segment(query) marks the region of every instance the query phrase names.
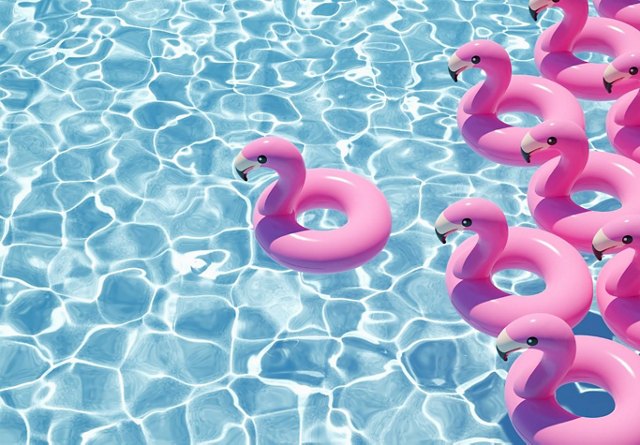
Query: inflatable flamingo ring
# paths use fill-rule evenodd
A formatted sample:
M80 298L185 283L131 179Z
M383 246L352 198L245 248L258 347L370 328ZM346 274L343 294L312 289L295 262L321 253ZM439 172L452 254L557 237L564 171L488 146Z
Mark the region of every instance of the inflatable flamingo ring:
M550 314L541 313L524 316L513 321L497 337L497 352L504 360L516 350L527 349L514 363L508 373L505 384L505 400L509 416L516 431L528 444L635 445L640 443L640 431L637 420L640 404L640 358L624 346L604 338L589 336L574 336L571 327L562 320ZM585 382L599 386L608 392L615 401L615 409L606 416L590 418L576 416L560 406L555 397L555 392L560 386L573 382Z
M294 145L283 139L275 137L263 137L248 144L234 160L234 168L241 178L246 181L248 172L261 166L271 168L279 174L279 179L262 193L255 208L253 220L257 240L266 253L277 262L289 268L303 272L326 273L343 271L355 268L368 261L381 251L390 236L391 226L391 213L384 195L370 182L355 174L339 170L321 168L307 170L301 155ZM321 208L338 210L346 214L348 221L343 227L328 231L307 229L296 222L296 215L313 208Z
M453 305L465 321L480 331L495 337L510 322L523 315L544 311L560 317L573 326L580 322L591 305L593 288L591 278L586 264L580 254L566 242L550 233L537 229L522 227L508 227L506 219L500 208L493 203L483 199L471 198L456 202L443 211L436 221L435 228L438 237L444 244L448 235L457 230L472 230L477 234L466 240L453 252L446 269L446 285ZM494 273L509 268L523 269L537 274L544 279L546 287L541 293L525 298L504 292L493 284L491 278Z
M630 85L625 85L610 96L602 87L606 64L585 62L574 54L581 51L593 51L600 52L615 58L636 50L640 38L640 31L625 23L608 18L588 16L588 0L529 0L529 6L531 14L535 20L540 12L549 7L557 7L563 9L564 17L561 22L544 31L537 41L535 47L535 62L543 76L559 83L567 88L578 97L586 99L601 100L608 100L618 97L634 88Z
M499 119L498 114L510 111L528 112L536 115L543 120L554 119L569 119L584 128L585 124L583 112L577 100L567 89L547 79L526 75L512 75L512 66L507 52L499 44L486 40L476 40L463 45L450 58L448 64L450 74L455 82L463 71L470 68L481 68L486 74L486 79L465 93L457 109L457 122L464 140L479 154L495 162L509 165L526 166L519 153L519 143L529 128L510 126ZM537 159L535 163L542 163L555 155L551 153L542 158Z
M603 254L618 253L602 269L598 277L596 291L598 306L605 322L616 335L628 344L635 348L640 350L640 283L640 214L612 220L599 230L593 240L593 251L598 261L602 259Z
M640 164L619 154L593 151L589 153L589 142L583 129L570 122L559 122L549 121L535 126L522 142L522 152L525 159L533 158L540 152L551 147L560 152L560 156L545 163L532 176L528 191L528 202L531 213L538 226L559 236L583 252L591 252L593 238L598 230L613 218L630 214L640 214L640 201L638 197L638 187L640 187ZM571 198L572 193L586 190L594 190L606 193L618 199L622 205L619 209L605 212L592 211L575 204Z
M606 123L607 134L611 144L618 153L640 162L640 90L637 89L621 96L612 106L607 114ZM619 86L629 83L633 84L636 88L640 88L640 50L621 57L605 69L604 83L608 91L617 90Z
M608 17L614 19L624 22L640 30L640 2L637 0L594 0L594 5L599 14L604 17Z

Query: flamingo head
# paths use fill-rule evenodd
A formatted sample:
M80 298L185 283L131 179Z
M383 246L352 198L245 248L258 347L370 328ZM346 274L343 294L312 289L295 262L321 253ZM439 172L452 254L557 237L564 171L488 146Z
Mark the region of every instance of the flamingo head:
M456 83L459 76L462 71L471 68L484 68L493 63L509 61L508 55L503 47L496 43L488 40L475 40L461 46L449 59L448 64L449 74Z
M285 139L271 136L259 138L253 141L243 148L241 152L234 160L234 168L236 172L243 180L248 181L248 172L260 167L268 167L277 170L281 167L292 162L301 162L302 158L300 153L294 145Z
M496 347L498 355L506 362L510 354L523 349L558 350L569 349L570 342L575 340L571 327L562 319L554 315L546 313L535 313L522 316L509 323L499 334L496 341Z
M616 57L605 69L603 77L604 86L608 93L611 93L615 83L626 80L632 80L638 83L639 88L640 86L640 52L631 52Z
M583 145L588 140L585 131L578 125L569 121L559 121L549 120L541 123L531 129L523 138L521 142L521 153L526 162L530 164L532 154L539 151L553 148L557 149L562 147L578 145Z
M537 21L539 13L543 10L547 8L552 7L556 4L560 2L560 0L529 0L529 10L530 14L534 21Z
M485 228L495 227L497 225L506 226L506 219L501 209L495 204L490 201L479 198L469 198L458 201L446 208L438 217L435 224L435 231L438 238L445 245L447 236L459 230L472 230L476 232Z
M634 248L638 248L640 241L640 215L631 215L613 219L603 226L595 235L592 244L592 249L595 256L598 260L602 260L603 254L617 253L629 247Z

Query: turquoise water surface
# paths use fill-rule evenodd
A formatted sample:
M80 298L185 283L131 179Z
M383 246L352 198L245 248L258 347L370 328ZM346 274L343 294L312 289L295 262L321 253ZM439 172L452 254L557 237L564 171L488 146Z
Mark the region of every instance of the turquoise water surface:
M443 275L449 255L465 234L440 247L432 227L444 207L467 195L489 198L504 208L510 224L533 226L524 195L532 169L499 166L478 156L465 145L456 127L455 111L461 95L483 74L469 71L455 85L447 74L447 59L457 47L475 38L490 38L508 48L516 73L536 74L532 48L541 29L562 16L550 10L537 25L530 20L526 0L320 1L45 0L41 1L0 1L0 263L0 444L270 444L521 443L509 422L503 400L503 384L510 365L499 360L493 340L464 323L448 301ZM301 274L281 268L262 252L251 233L251 206L275 174L257 171L247 183L234 176L232 161L244 144L267 133L288 138L302 150L307 166L345 169L372 179L385 194L393 212L393 233L385 250L361 269L334 275ZM610 104L584 102L590 137L597 148L608 150L603 119ZM562 389L561 401L593 409L611 404L603 393L574 385ZM529 273L510 271L495 277L499 286L525 294L535 293L544 285ZM330 228L345 222L336 212L312 211L303 220L312 227ZM595 308L576 332L610 336ZM602 196L583 194L575 199L605 206ZM503 116L510 122L536 122L531 116Z

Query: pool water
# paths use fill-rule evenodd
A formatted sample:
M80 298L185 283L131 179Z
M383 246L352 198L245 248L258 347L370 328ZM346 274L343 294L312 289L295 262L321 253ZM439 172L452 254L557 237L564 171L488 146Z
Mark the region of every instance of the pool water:
M508 421L502 389L510 364L498 359L493 339L470 328L450 306L443 275L450 253L468 235L458 235L442 247L433 233L434 219L449 204L471 195L498 202L511 225L533 225L524 197L533 169L498 166L469 150L458 132L454 115L462 94L483 76L474 69L454 85L447 72L447 59L457 47L475 38L489 38L508 48L517 74L536 74L532 48L541 30L560 18L558 11L548 11L537 25L530 20L525 0L438 1L196 0L47 0L0 2L0 262L0 443L5 444L269 444L522 443ZM247 142L267 134L288 138L301 149L307 166L338 168L370 177L387 196L393 215L393 233L384 251L358 270L332 275L299 274L277 265L259 248L251 230L252 204L275 175L265 169L246 183L233 175L232 160ZM610 151L603 126L609 103L583 102L590 137L595 148ZM603 413L612 409L607 394L571 384L559 396L567 406L602 405ZM509 270L496 279L501 287L529 294L544 287L534 274ZM344 214L314 210L303 216L304 224L327 229L345 224ZM611 337L595 307L576 332ZM580 195L581 204L603 206L598 195ZM508 121L529 125L536 121L532 116L511 115Z

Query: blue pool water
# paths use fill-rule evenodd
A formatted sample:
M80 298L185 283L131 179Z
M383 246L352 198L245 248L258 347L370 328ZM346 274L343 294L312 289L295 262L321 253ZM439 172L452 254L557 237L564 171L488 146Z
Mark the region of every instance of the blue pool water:
M452 308L443 283L448 256L465 235L442 247L432 232L435 218L448 204L467 196L483 196L501 204L511 224L533 226L524 198L532 169L500 167L474 154L462 141L454 120L459 97L483 75L471 71L453 85L445 63L455 48L474 38L491 38L509 49L516 73L536 74L531 51L541 28L530 20L525 1L376 1L45 0L0 2L0 227L2 231L0 291L0 444L125 444L462 443L521 443L506 416L502 389L509 365L498 360L493 339L470 328ZM345 169L371 178L387 196L393 213L393 232L385 251L356 271L326 276L294 273L277 265L260 250L250 229L252 204L275 175L258 171L247 184L233 176L232 160L245 143L268 133L288 138L301 148L307 165ZM584 103L590 136L597 149L610 150L603 130L608 103ZM562 389L564 403L611 409L603 393L574 385ZM543 285L528 273L508 271L495 278L498 285L525 294L535 293ZM344 223L343 215L315 210L303 216L306 225L329 228ZM577 332L611 336L594 308ZM583 194L575 199L595 206L604 197ZM561 16L551 10L541 20L544 28ZM531 124L534 118L515 114L504 119Z

